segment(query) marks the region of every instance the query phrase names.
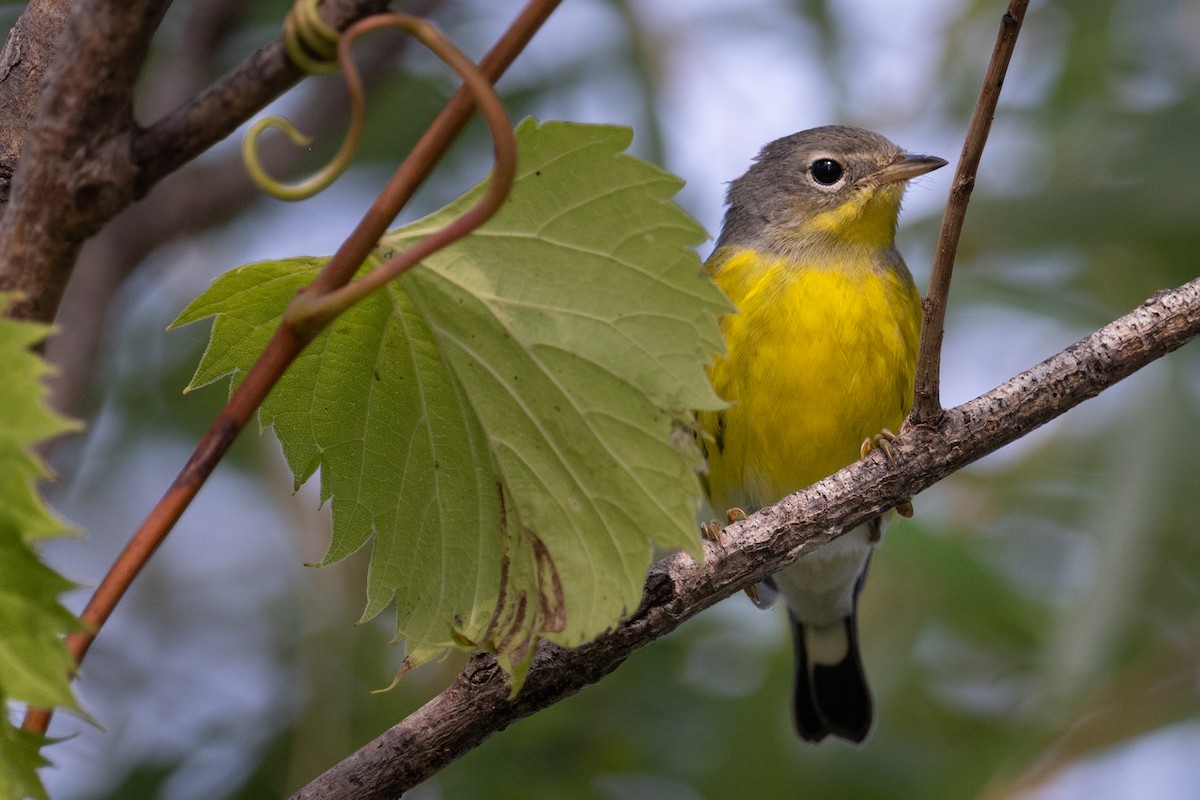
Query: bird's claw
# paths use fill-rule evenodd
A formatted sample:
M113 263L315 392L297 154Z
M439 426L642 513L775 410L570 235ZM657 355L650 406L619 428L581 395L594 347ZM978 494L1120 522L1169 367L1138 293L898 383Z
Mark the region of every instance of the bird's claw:
M723 548L724 546L724 538L722 534L722 527L716 519L710 519L700 524L700 530L703 539L714 543Z
M703 539L713 542L719 547L725 548L726 540L723 532L724 528L716 519L711 519L701 523L700 528ZM727 525L747 519L746 513L741 508L732 508L726 511Z
M891 445L898 437L887 428L884 428L875 436L864 439L860 448L860 457L864 458L874 450L881 450L884 454L888 463L894 470L898 467Z
M736 522L747 520L747 514L740 508L735 507L727 510L726 515L728 524L732 524ZM758 591L757 584L752 584L744 589L745 593L754 602L756 606L761 605L761 600Z
M888 429L884 427L878 434L863 440L860 450L860 457L865 458L874 450L882 451L889 465L893 469L899 468L891 444L897 440L898 436ZM914 514L914 508L911 500L906 500L896 506L897 513L906 518L912 518Z
M703 538L714 543L719 547L723 549L725 545L724 527L720 525L716 519L711 519L700 524L701 533ZM726 514L727 524L731 524L748 519L746 511L735 507L727 510ZM745 592L758 607L762 605L757 585L753 584L745 588Z

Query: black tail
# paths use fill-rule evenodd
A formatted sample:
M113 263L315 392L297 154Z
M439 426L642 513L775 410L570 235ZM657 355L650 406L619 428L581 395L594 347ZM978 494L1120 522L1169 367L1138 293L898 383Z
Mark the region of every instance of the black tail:
M805 625L791 615L795 656L794 722L799 736L807 742L820 742L829 734L857 743L864 741L870 730L873 719L873 705L859 653L855 616L847 616L841 623L824 629Z

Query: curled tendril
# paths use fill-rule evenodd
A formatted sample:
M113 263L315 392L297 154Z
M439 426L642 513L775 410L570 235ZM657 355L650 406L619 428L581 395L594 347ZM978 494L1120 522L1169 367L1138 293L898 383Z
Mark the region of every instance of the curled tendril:
M326 188L336 180L348 166L360 140L364 123L364 104L360 86L351 91L351 116L350 127L336 155L320 170L302 181L286 184L271 177L262 165L257 149L258 140L268 128L277 128L299 147L309 147L313 138L300 132L292 122L284 117L274 115L261 118L253 123L248 130L242 144L243 161L250 177L263 191L280 200L293 201L303 200L313 196Z
M250 177L263 191L280 200L297 201L312 197L332 184L347 168L360 141L365 119L365 100L360 78L349 56L349 46L358 34L339 36L338 32L321 20L316 9L322 0L296 0L284 23L286 52L293 62L310 74L326 74L342 67L351 101L350 127L337 153L326 166L304 180L289 184L283 183L270 176L262 165L258 150L258 140L268 128L279 128L297 147L308 147L312 138L300 132L290 120L276 115L261 118L250 126L242 143L243 160Z
M321 19L317 9L322 0L297 0L286 15L284 23L284 42L289 59L306 73L315 75L330 74L338 69L337 53L339 33Z

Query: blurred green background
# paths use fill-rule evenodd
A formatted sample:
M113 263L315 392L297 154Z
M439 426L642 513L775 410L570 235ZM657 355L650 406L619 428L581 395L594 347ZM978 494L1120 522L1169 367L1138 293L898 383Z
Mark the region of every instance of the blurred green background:
M417 798L758 798L1185 797L1200 783L1200 479L1200 351L1191 346L915 499L917 516L892 527L862 600L861 635L878 707L878 726L864 747L800 745L789 728L790 650L783 618L736 596L634 657L602 683L498 735L409 796ZM288 795L450 683L462 658L423 668L383 695L401 658L386 617L359 628L365 558L314 571L302 566L323 556L328 523L310 486L295 496L271 435L243 437L97 641L77 688L102 728L60 714L45 779L54 798L268 798ZM1200 270L1200 4L1183 0L1070 0L1032 4L1005 88L963 238L947 325L943 401L964 402ZM831 121L872 127L912 150L956 158L1004 3L947 0L815 2L773 0L567 0L500 85L513 115L629 124L636 130L635 152L688 180L679 202L715 234L725 187L769 139ZM375 88L360 164L327 194L295 207L260 198L240 173L233 138L168 180L87 247L49 354L61 366L57 402L88 422L88 433L58 443L51 458L62 479L47 490L54 505L89 534L48 548L50 562L85 588L94 586L225 398L218 388L180 395L208 335L202 326L164 334L163 328L218 272L258 258L331 253L455 85L443 70L397 36L360 47ZM165 20L143 88L139 117L149 123L276 34L287 2L177 2ZM279 102L325 143L301 162L275 147L279 168L299 175L336 146L345 119L337 78L310 82ZM518 2L431 0L395 5L428 13L469 53L478 57L516 14ZM909 190L900 245L923 287L951 170L941 170ZM476 124L406 216L434 209L476 181L487 167L487 140ZM0 6L10 24L22 7Z

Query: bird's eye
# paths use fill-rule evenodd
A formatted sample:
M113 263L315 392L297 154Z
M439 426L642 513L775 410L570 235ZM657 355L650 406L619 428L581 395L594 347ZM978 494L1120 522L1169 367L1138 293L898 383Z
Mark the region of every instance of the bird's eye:
M835 160L828 158L821 158L811 164L809 170L814 181L823 186L831 186L837 183L842 177L844 173L844 167Z

